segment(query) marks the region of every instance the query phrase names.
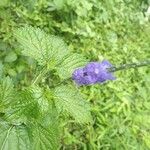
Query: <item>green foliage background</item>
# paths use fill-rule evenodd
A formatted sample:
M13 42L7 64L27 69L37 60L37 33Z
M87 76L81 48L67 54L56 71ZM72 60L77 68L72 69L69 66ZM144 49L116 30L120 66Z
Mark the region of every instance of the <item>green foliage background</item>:
M105 1L101 0L4 0L0 2L0 70L2 70L5 75L9 75L15 82L15 86L21 89L25 86L28 86L34 76L33 72L38 71L36 68L36 64L32 59L21 56L20 49L13 36L13 32L16 28L21 27L25 24L31 25L42 29L49 34L58 35L56 36L62 37L72 51L82 54L90 61L100 61L107 58L112 64L118 64L141 61L150 58L150 22L149 18L150 14L146 13L147 10L150 5L150 0L109 0ZM94 122L88 125L81 125L74 123L74 120L70 118L70 121L62 123L63 129L63 133L61 139L61 144L60 149L93 149L97 150L102 149L107 150L111 149L124 150L145 150L150 149L150 87L150 71L148 67L146 68L133 69L116 73L117 80L113 82L109 82L105 84L89 86L80 88L81 93L85 94L85 99L91 103L91 110ZM52 76L49 80L53 80ZM15 130L22 130L16 128Z

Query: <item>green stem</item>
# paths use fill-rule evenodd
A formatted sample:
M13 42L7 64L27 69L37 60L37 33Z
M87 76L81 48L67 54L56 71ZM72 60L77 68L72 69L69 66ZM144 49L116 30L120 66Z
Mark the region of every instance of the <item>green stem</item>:
M71 78L72 77L68 78L55 85L49 86L49 88L54 88L60 85L61 85L67 81L71 80Z
M109 72L114 72L122 70L127 70L128 69L141 67L150 65L150 60L146 60L146 61L135 63L128 64L124 64L119 66L114 66L110 68L108 68Z
M135 63L125 64L118 66L114 66L110 68L108 68L109 72L114 72L123 70L127 70L128 69L141 67L145 66L149 66L150 64L150 60L146 60L146 61ZM48 87L52 88L56 87L62 84L71 79L71 78L72 77L68 78L59 83L55 85L50 86Z

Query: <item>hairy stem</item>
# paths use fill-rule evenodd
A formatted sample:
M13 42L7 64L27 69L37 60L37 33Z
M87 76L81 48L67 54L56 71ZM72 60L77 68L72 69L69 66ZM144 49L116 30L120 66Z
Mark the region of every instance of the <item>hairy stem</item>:
M125 64L118 66L114 66L110 68L108 68L109 72L114 72L122 70L127 70L128 69L141 67L145 66L149 66L150 64L150 60L146 60L146 61L135 63Z

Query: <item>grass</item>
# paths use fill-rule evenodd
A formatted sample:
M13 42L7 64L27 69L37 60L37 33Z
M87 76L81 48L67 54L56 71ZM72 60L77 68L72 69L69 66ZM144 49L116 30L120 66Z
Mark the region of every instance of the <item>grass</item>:
M27 59L20 55L20 51L17 46L12 31L24 24L28 24L39 27L48 33L61 36L73 51L84 54L85 57L91 61L99 61L106 59L115 64L120 64L140 61L145 60L150 58L150 25L149 16L146 12L150 3L148 0L143 1L141 0L109 0L105 1L93 0L55 0L51 1L45 0L26 0L20 0L16 2L13 0L5 0L0 3L0 67L2 63L4 74L12 77L18 87L27 86L29 83L28 79L32 77L34 65L30 59ZM117 80L112 82L108 82L104 84L84 87L81 87L80 90L91 104L91 110L93 117L93 121L92 125L78 125L71 119L67 122L62 124L64 130L62 136L62 140L60 149L70 149L109 150L146 150L150 149L150 96L149 92L150 78L150 71L148 67L145 67L137 69L132 69L115 73Z

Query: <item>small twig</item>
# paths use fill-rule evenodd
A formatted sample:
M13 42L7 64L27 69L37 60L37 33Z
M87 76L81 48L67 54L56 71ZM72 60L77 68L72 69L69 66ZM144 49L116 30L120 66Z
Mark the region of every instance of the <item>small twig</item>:
M150 60L146 60L146 61L135 63L125 64L118 66L114 66L110 68L108 68L109 72L114 72L123 70L127 70L128 69L141 67L145 66L149 66L150 64Z

